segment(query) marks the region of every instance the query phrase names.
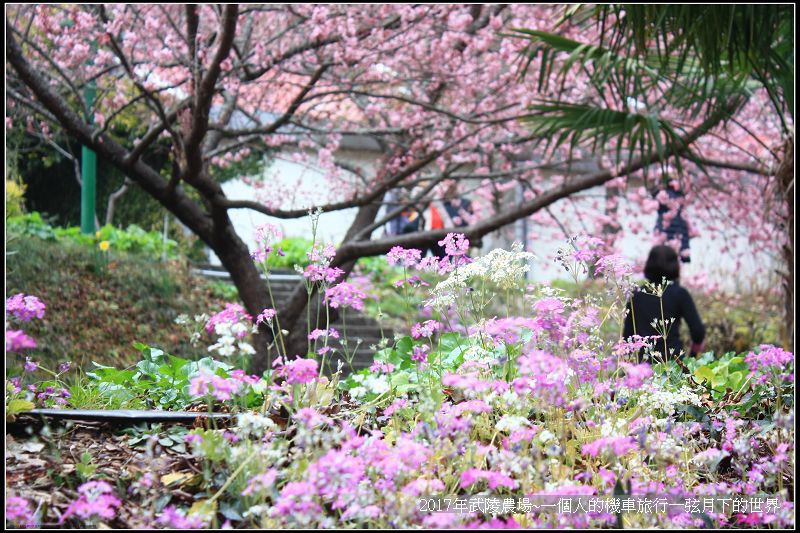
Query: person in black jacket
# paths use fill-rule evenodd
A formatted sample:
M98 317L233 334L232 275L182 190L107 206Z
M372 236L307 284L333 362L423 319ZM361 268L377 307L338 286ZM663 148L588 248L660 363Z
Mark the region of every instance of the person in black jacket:
M649 282L657 287L662 285L663 278L672 282L663 290L662 297L640 290L634 293L627 306L628 313L625 318L623 336L627 338L633 335L646 336L660 336L663 331L660 321L674 319L672 323L666 325L669 329L666 338L667 358L679 357L683 351L679 330L681 320L685 320L689 328L692 344L689 352L694 355L702 351L705 337L705 327L698 313L690 293L679 284L680 262L676 251L667 245L655 246L650 252L644 270L645 276ZM654 351L664 353L664 342L663 338L656 341ZM652 326L654 321L658 321L657 327Z

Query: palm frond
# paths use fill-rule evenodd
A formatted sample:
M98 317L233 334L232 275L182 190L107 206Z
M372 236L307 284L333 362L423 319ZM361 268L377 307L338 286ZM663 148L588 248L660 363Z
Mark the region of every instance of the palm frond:
M635 153L647 160L660 161L664 164L671 159L680 170L680 161L676 154L689 150L676 127L671 123L651 113L633 113L601 107L590 104L574 104L557 101L546 101L530 106L531 114L524 119L535 135L544 140L546 151L551 152L568 144L571 160L573 151L580 145L585 145L595 151L613 143L616 144L616 159L618 163L623 162L625 153L627 165L631 165Z

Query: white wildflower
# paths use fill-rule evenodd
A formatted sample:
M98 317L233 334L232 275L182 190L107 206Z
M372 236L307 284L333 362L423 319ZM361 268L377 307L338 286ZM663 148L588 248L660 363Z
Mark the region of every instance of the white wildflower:
M251 435L259 438L264 436L266 432L277 430L277 424L268 417L255 413L248 412L237 415L237 433L246 438Z
M512 432L530 425L526 417L509 415L505 415L496 423L496 429L499 431L505 431Z

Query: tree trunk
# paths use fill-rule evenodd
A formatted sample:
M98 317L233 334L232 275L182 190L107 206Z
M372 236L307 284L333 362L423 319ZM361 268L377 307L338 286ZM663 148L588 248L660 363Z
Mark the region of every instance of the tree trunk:
M248 313L255 318L266 308L270 307L266 286L250 255L248 248L236 233L227 214L223 212L221 216L215 217L213 242L209 243L212 248L229 274ZM262 325L254 339L254 346L256 353L252 361L251 371L260 374L271 366L267 348L272 339L271 333L266 325Z
M785 311L784 331L785 337L784 342L786 349L794 353L795 349L794 313L794 252L795 248L794 241L794 181L793 158L793 135L785 140L783 158L776 173L782 197L786 204L786 227L788 234L788 239L783 248L783 257L786 270L783 274L784 301Z

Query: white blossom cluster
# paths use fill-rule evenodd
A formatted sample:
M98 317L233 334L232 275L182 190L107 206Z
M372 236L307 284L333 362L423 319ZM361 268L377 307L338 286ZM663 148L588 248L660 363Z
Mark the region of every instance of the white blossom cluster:
M261 438L268 432L274 431L277 427L274 421L267 417L256 413L246 412L237 416L237 434L244 438L251 436Z
M513 243L511 251L496 249L466 265L459 267L450 274L448 278L437 284L431 292L432 298L425 304L430 307L446 308L454 304L460 290L466 289L469 281L480 280L487 281L496 285L501 289L509 289L517 287L520 281L524 280L526 273L529 269L528 261L535 259L535 255L529 252L523 252L521 243Z
M648 413L658 412L662 413L668 417L674 414L676 406L688 404L700 406L701 402L700 398L686 386L675 392L666 390L654 383L648 389L644 390L642 394L639 398L639 405Z
M362 397L368 393L372 393L380 395L390 390L390 386L386 375L376 375L372 374L368 376L359 375L353 376L353 380L360 384L359 386L352 388L349 392L351 396L356 399Z
M497 422L496 427L497 431L505 431L512 432L528 426L530 425L529 421L524 417L511 415L505 415Z
M247 355L252 355L256 353L252 345L241 340L242 334L250 332L248 326L242 323L232 323L224 322L215 325L215 333L219 336L216 343L212 345L207 349L211 352L216 351L220 356L229 357L238 352Z

